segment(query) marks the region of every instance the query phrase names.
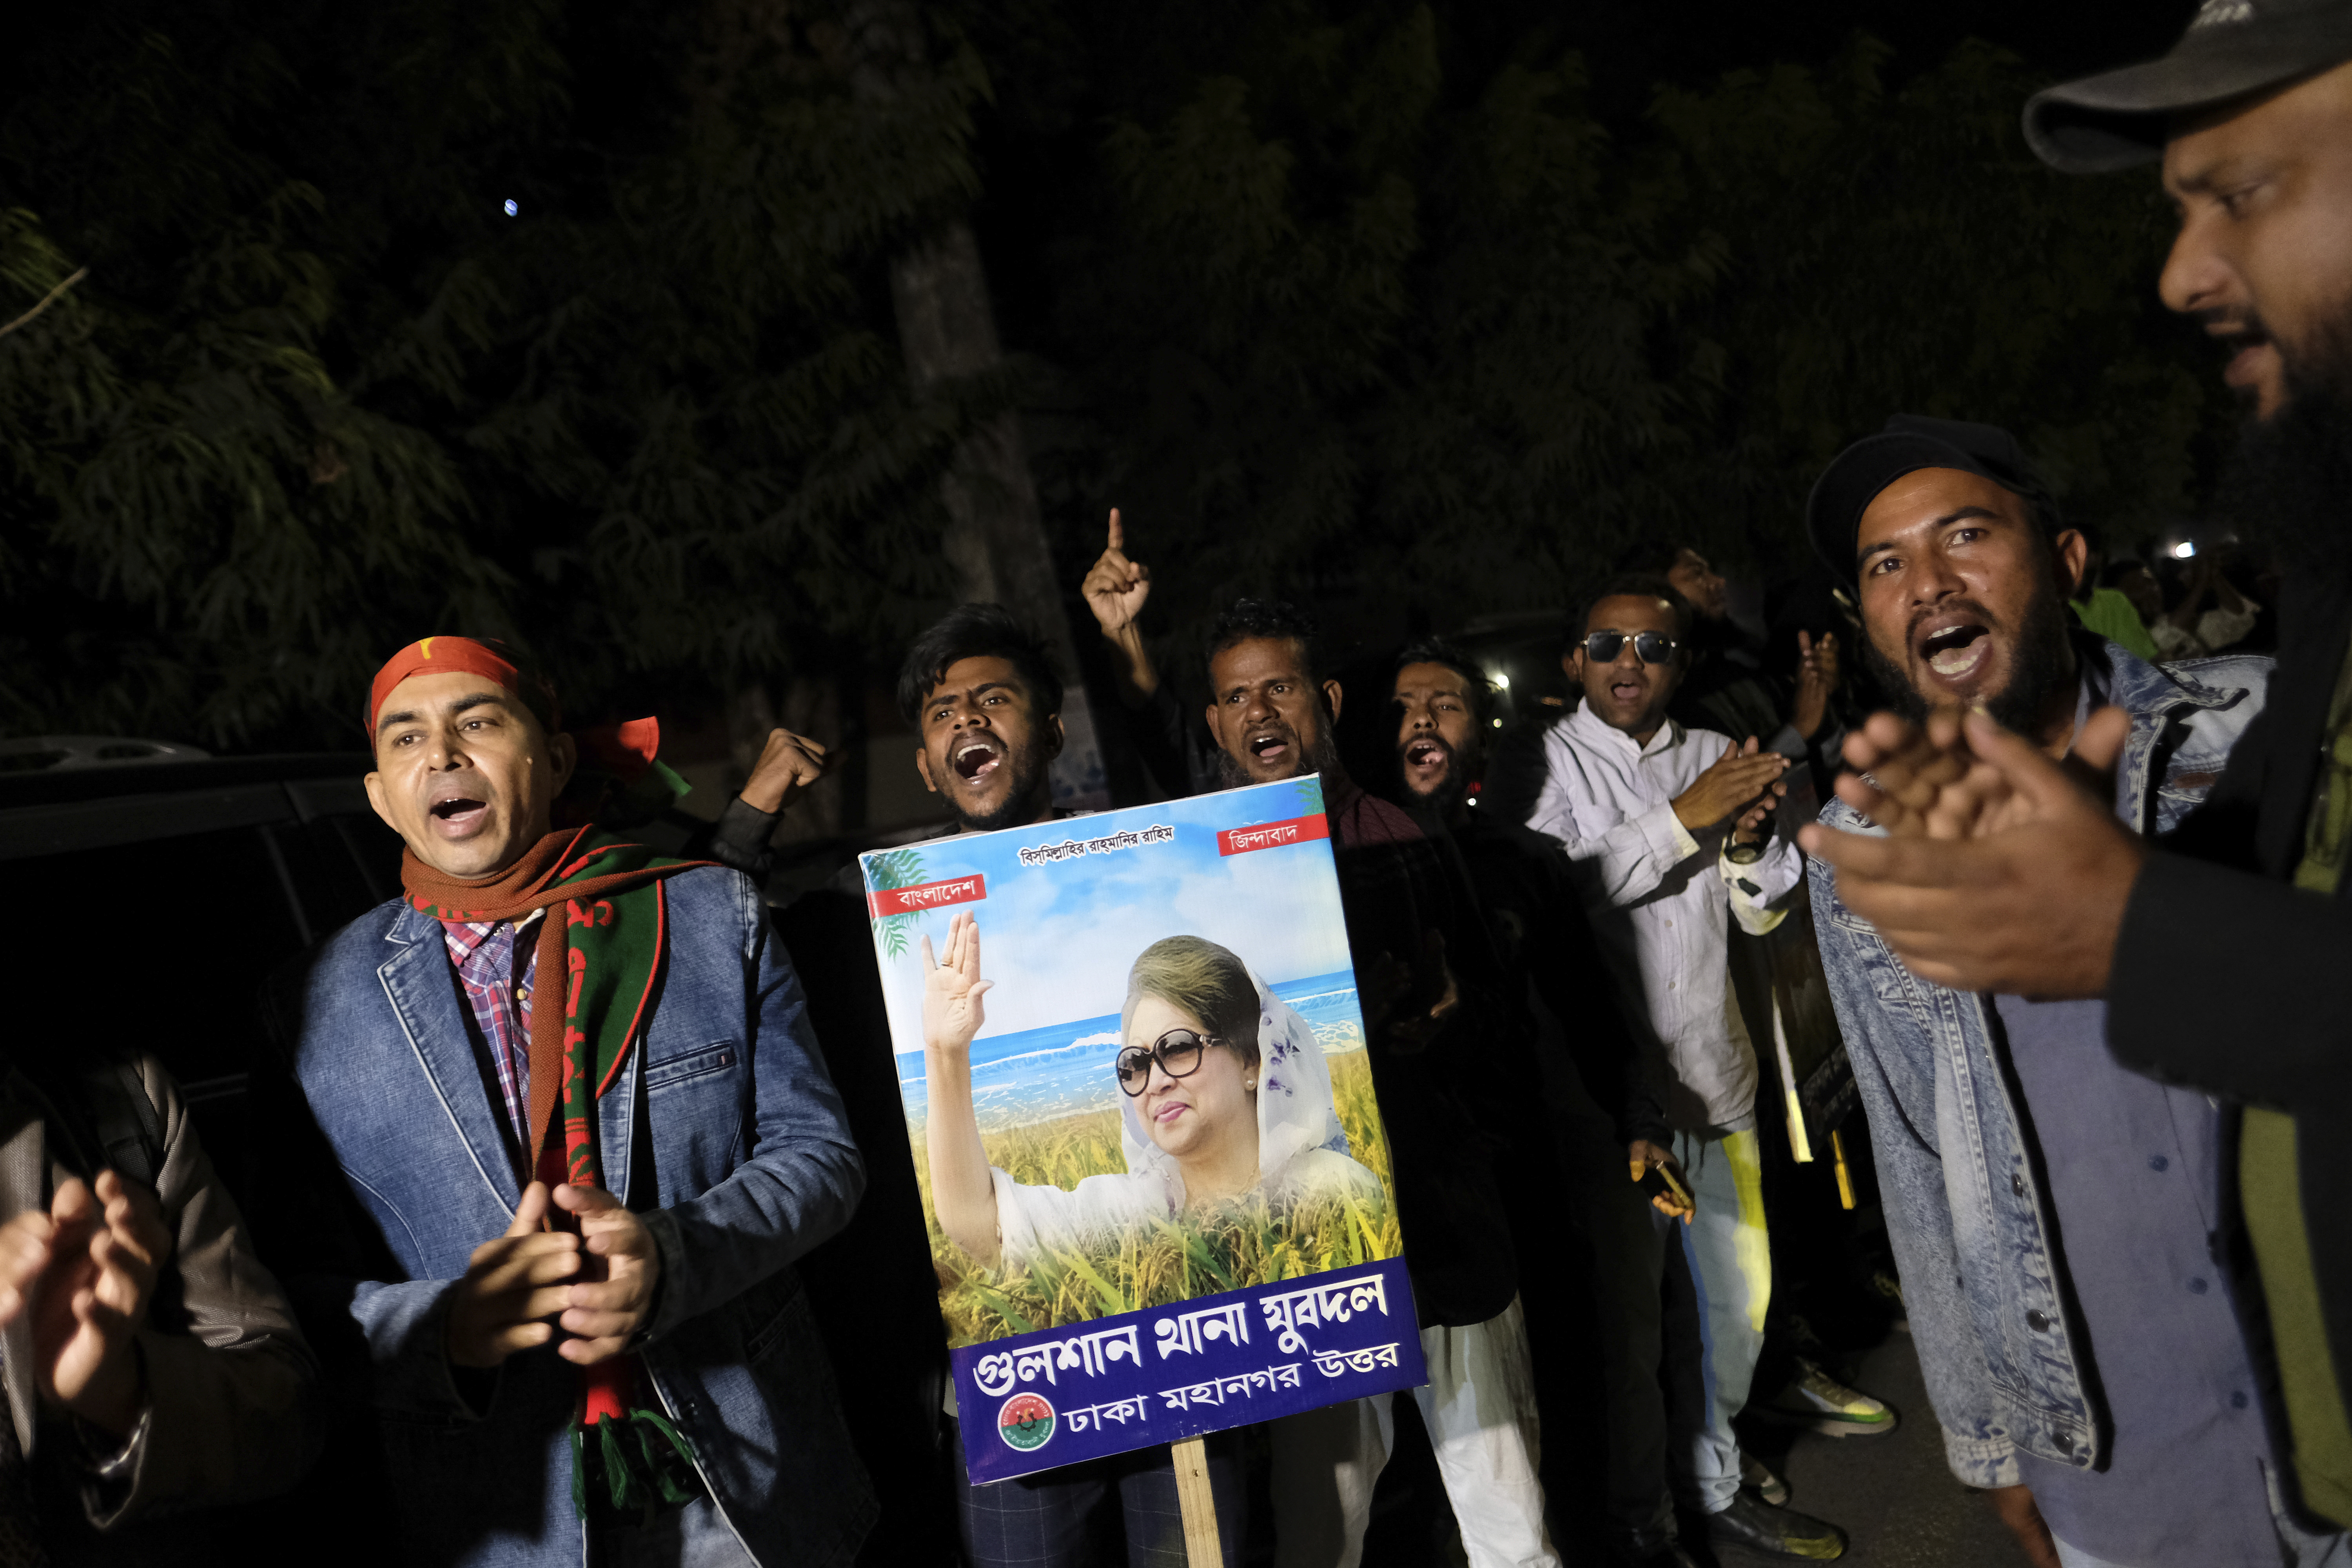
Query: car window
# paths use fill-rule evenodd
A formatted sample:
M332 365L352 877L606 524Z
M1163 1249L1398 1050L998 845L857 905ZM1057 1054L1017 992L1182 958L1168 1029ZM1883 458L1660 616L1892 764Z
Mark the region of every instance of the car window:
M0 952L7 954L16 1001L7 1050L58 1059L109 1047L152 1050L184 1086L246 1070L250 1055L259 982L271 968L302 947L300 932L259 828L249 827L11 861L6 868L14 897L0 900Z

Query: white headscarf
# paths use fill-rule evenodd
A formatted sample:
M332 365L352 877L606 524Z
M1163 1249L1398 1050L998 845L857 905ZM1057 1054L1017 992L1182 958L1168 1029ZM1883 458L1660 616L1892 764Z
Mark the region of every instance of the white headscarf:
M1347 1156L1349 1143L1337 1114L1325 1055L1310 1026L1297 1012L1270 992L1253 969L1248 972L1259 1005L1256 1104L1259 1184L1274 1183L1294 1158L1320 1148ZM1129 1174L1158 1176L1172 1195L1182 1190L1176 1160L1152 1142L1139 1117L1139 1098L1122 1094L1122 1143Z

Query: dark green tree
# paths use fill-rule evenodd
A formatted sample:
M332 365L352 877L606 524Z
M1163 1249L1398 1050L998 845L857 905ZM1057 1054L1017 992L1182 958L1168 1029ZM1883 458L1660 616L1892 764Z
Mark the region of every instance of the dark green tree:
M878 258L936 205L971 198L969 109L985 84L969 50L953 53L924 92L874 105L851 98L827 16L755 0L677 8L401 3L354 13L299 0L236 6L109 0L43 17L8 66L0 130L0 312L31 303L78 268L86 279L0 344L0 503L7 510L5 726L153 730L219 743L342 742L353 697L384 650L427 628L517 637L561 665L576 705L709 697L785 672L836 638L903 624L936 587L937 479L960 433L1006 402L1002 384L908 388L879 289Z
M1827 66L1735 72L1704 91L1662 90L1652 115L1689 226L1718 238L1729 263L1706 301L1685 314L1679 329L1720 346L1725 392L1702 446L1709 459L1674 481L1675 524L1739 553L1781 558L1799 551L1802 499L1833 453L1898 410L2002 423L2028 444L2068 510L2132 538L2196 509L2199 455L2211 453L2231 416L2187 329L2167 317L2153 294L2172 222L2153 176L2089 181L2050 172L2023 145L2018 110L2041 80L2012 57L1974 42L1907 81L1893 82L1887 48L1861 37Z
M352 695L385 647L428 626L516 636L560 663L578 707L692 707L895 638L950 591L940 480L1019 402L1063 577L1076 583L1112 503L1162 577L1160 633L1187 634L1233 592L1278 590L1317 598L1345 635L1553 607L1633 537L1666 531L1769 574L1801 560L1801 501L1821 462L1898 407L2004 421L2038 450L2069 506L2126 536L2194 508L2227 408L2150 289L2168 221L2149 181L2065 181L2032 162L2015 123L2034 73L1985 46L1899 63L1881 45L1659 91L1641 119L1596 119L1586 63L1535 9L1301 0L1083 7L1060 0L958 0L925 14L923 67L886 92L851 90L877 8L826 0L705 0L688 7L398 0L354 13L311 0L100 0L30 18L0 64L0 326L79 279L0 342L0 727L145 731L229 744L342 742ZM974 374L908 375L893 309L891 268L969 213L1013 357Z
M1801 500L1835 449L1900 408L2007 422L2036 449L2069 506L2128 535L2196 505L2200 456L2225 415L2187 334L2164 321L2150 288L2168 224L2151 181L2068 181L2031 159L2016 123L2036 76L2000 51L1972 43L1906 76L1868 38L1825 63L1737 72L1698 88L1661 89L1640 122L1606 129L1589 110L1585 62L1542 32L1495 45L1468 13L1442 4L1339 6L1285 0L1236 14L1212 5L1153 23L1128 14L1016 58L1037 82L1000 82L1007 142L1069 153L1098 77L1116 89L1084 164L1093 200L1036 252L1055 272L1039 343L1066 372L1053 494L1072 563L1098 547L1100 506L1121 504L1135 548L1164 575L1162 629L1188 634L1231 593L1274 589L1318 598L1349 633L1384 635L1513 608L1553 609L1634 537L1664 533L1698 541L1745 569L1778 574L1802 563Z

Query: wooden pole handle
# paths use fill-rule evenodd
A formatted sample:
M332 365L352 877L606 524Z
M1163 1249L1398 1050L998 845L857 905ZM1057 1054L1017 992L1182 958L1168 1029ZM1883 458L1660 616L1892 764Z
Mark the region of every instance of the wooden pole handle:
M1198 1436L1171 1443L1171 1449L1190 1568L1223 1568L1223 1559L1213 1490L1209 1476L1203 1439Z

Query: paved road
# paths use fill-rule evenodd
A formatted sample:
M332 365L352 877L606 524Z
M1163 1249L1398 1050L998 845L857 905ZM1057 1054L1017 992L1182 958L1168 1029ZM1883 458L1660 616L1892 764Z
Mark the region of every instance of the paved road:
M1897 1431L1881 1437L1840 1439L1758 1429L1754 1449L1790 1480L1792 1506L1845 1528L1852 1544L1842 1563L1855 1568L2022 1568L2026 1560L1982 1499L1950 1477L1909 1335L1896 1331L1844 1369L1855 1384L1891 1403L1904 1418ZM1399 1451L1381 1481L1363 1568L1456 1568L1465 1563L1443 1488L1409 1400L1400 1399ZM1603 1559L1593 1525L1599 1497L1555 1495L1556 1541L1567 1568L1598 1568ZM1694 1554L1718 1568L1756 1568L1790 1562L1728 1548L1711 1559L1702 1546ZM1271 1562L1270 1531L1254 1533L1251 1564ZM1575 1455L1569 1471L1595 1479L1599 1453ZM1580 1434L1559 1434L1572 1446ZM1556 1433L1546 1429L1548 1450Z
M1805 1433L1782 1453L1759 1433L1755 1450L1790 1479L1792 1506L1846 1528L1853 1544L1842 1563L1859 1568L2021 1568L2026 1560L1983 1499L1951 1478L1910 1339L1898 1331L1865 1355L1855 1373L1853 1384L1894 1405L1904 1418L1898 1430L1883 1437L1832 1439ZM1718 1555L1723 1568L1746 1568L1787 1562L1727 1548Z

